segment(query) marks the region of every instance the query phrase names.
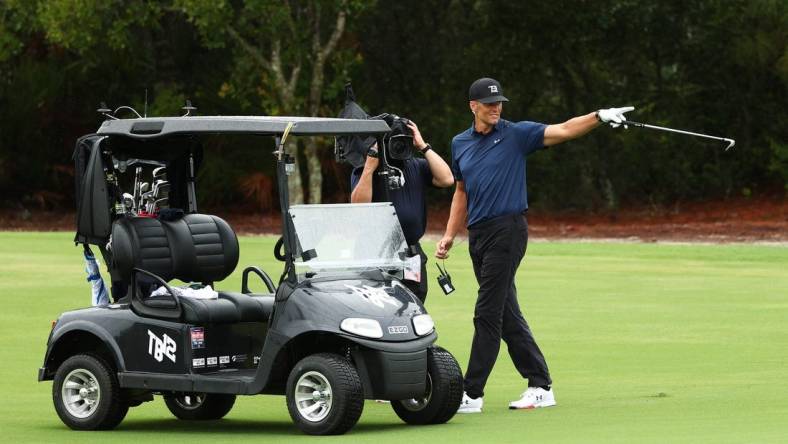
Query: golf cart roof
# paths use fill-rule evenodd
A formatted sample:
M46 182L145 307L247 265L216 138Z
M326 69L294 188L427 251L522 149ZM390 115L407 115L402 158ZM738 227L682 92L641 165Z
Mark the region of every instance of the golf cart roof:
M188 117L172 117L105 120L97 132L99 135L122 136L138 139L146 139L182 135L215 134L235 134L282 135L291 122L290 135L317 136L321 135L334 136L351 134L370 135L382 134L391 130L384 120L374 119L367 120L311 117L229 116L190 116Z

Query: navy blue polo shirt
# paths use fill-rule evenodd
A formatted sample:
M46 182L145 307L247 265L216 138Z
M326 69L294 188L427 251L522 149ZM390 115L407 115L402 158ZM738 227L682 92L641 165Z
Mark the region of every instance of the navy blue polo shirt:
M452 171L457 181L463 181L467 195L468 226L499 216L520 213L527 210L526 166L527 156L544 147L544 136L545 124L525 121L515 123L501 119L487 135L476 132L473 125L467 130L455 136L452 142Z
M415 159L405 160L402 168L405 184L402 188L395 190L389 190L389 200L393 203L408 246L418 243L426 229L427 211L425 191L427 186L431 184L433 177L426 159L421 158ZM376 172L373 176L372 202L381 202L385 201L384 181ZM357 186L364 168L360 167L354 169L351 175L351 192Z

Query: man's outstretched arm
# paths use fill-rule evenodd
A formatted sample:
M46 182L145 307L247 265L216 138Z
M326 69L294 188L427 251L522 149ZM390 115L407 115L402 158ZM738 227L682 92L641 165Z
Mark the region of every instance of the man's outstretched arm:
M634 107L627 107L604 109L581 116L570 119L560 124L549 125L545 128L544 137L544 146L551 146L580 137L584 135L602 123L610 123L612 127L616 127L626 120L624 113L634 110Z

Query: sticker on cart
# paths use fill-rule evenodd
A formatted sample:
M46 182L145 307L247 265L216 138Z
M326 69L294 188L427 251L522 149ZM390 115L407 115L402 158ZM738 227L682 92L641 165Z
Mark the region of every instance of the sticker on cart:
M205 367L205 358L195 358L192 360L192 364L193 368L200 368Z
M230 356L228 355L224 356L220 356L219 359L219 363L224 365L225 364L229 364L230 362Z
M205 349L204 331L204 327L192 327L190 329L191 341L192 349Z
M208 357L207 360L207 366L210 367L214 367L218 365L218 358L216 357Z

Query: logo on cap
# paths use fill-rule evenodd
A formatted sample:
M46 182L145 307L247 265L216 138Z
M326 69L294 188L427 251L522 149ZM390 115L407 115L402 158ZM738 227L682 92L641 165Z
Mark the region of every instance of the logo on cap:
M498 102L506 102L509 100L502 95L503 88L501 86L499 82L491 78L480 78L472 83L469 89L469 99L473 101L478 101L487 104Z

